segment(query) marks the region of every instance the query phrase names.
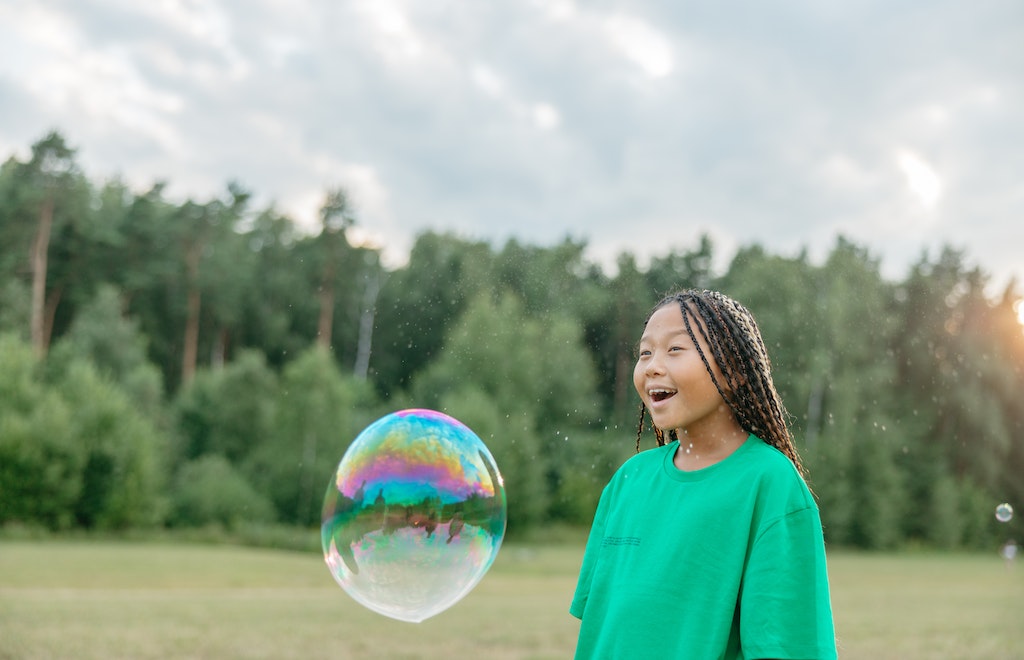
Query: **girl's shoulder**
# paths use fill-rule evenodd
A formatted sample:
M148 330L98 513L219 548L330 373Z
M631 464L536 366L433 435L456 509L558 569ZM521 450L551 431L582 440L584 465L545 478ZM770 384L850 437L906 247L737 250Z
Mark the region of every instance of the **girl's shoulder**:
M677 444L676 442L670 442L665 445L644 450L631 456L622 463L617 469L610 480L609 485L613 485L624 480L641 475L649 476L659 473L667 455L673 452Z
M755 437L751 439L756 441L748 454L748 463L756 474L756 479L761 489L781 495L785 493L785 497L795 498L809 505L813 504L813 499L804 478L791 460L777 448Z
M618 471L622 471L628 469L634 469L640 466L651 464L659 464L665 460L666 454L672 454L678 445L678 441L671 441L662 446L658 446L644 450L628 458L620 467Z

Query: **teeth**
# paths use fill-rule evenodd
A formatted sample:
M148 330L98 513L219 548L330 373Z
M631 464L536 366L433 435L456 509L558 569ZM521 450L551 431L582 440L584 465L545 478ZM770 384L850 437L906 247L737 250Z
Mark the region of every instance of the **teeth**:
M673 395L677 392L675 390L665 389L651 389L648 390L650 398L655 401L661 401Z

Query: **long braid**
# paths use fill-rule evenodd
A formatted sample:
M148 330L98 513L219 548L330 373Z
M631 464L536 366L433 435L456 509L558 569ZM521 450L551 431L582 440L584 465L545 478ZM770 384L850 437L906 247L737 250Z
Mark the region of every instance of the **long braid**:
M640 444L643 431L646 411L646 407L641 401L640 408L639 421L637 429L636 444L636 450L638 454L640 451ZM666 442L664 431L654 426L654 430L658 447L659 446L664 446ZM674 440L675 438L675 431L670 431L670 437Z
M646 410L645 404L641 402L639 412L639 420L637 428L636 441L636 452L639 453L642 434L644 429L644 425Z
M715 387L732 411L741 427L783 452L794 464L801 473L805 472L787 423L789 415L775 387L771 374L771 363L759 329L753 316L743 305L717 292L702 290L685 290L663 299L654 307L651 313L668 304L679 304L685 326ZM646 410L642 403L637 440L638 451ZM659 446L664 445L664 433L656 427L655 431ZM711 360L718 366L724 380L724 384L715 374ZM702 348L698 334L710 351L709 357Z

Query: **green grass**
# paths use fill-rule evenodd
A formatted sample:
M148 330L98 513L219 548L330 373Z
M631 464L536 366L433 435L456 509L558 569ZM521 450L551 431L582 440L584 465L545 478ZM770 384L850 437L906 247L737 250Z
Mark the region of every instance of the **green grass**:
M840 657L890 659L1024 659L1024 565L1007 564L994 550L991 555L929 554L884 555L835 553L830 558L830 575Z
M581 544L547 545L505 544L493 568L473 592L449 610L418 625L395 621L361 608L336 585L317 554L246 548L165 543L46 540L42 541L0 541L0 658L566 658L572 656L578 624L567 612L582 551ZM836 553L829 558L837 629L842 658L1024 658L1024 565L1008 566L994 553L987 555L879 555Z

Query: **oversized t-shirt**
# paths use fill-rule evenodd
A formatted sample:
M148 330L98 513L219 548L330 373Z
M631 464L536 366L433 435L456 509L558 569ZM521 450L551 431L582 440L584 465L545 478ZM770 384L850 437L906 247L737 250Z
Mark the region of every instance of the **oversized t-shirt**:
M820 659L837 657L821 524L816 502L793 464L784 454L752 435L732 455L714 465L696 471L680 471L672 461L679 442L639 453L620 467L602 493L588 541L570 613L581 620L576 658L684 658L688 660L758 658Z

